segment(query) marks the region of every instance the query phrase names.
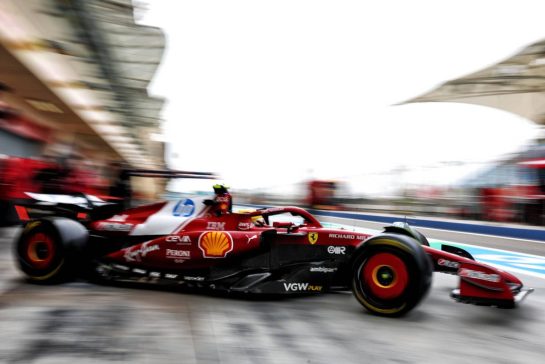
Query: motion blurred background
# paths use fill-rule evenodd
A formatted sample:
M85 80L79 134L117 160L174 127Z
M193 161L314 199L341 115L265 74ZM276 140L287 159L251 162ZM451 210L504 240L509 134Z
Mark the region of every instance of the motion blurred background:
M0 0L0 208L2 225L19 222L12 205L29 197L24 192L86 193L132 204L188 193L210 193L212 181L136 177L134 171L211 171L231 187L237 201L258 204L295 204L327 209L342 209L543 225L545 209L545 82L545 33L540 25L544 5L537 1L511 2L483 2L386 1L364 4L358 1L277 1L269 3L250 1L213 2L104 0Z
M372 1L350 0L206 0L0 0L0 361L4 363L95 363L99 362L168 363L350 363L369 362L460 363L461 354L468 362L542 363L545 301L543 242L545 215L545 2L541 0L392 0ZM433 223L478 226L478 234L417 226L435 244L456 242L483 261L523 276L524 285L537 288L522 308L512 311L453 304L447 293L455 286L454 275L436 276L428 300L408 317L392 320L367 315L348 292L280 300L259 300L107 286L79 280L58 285L28 284L16 267L13 244L22 229L16 207L30 201L27 192L95 195L109 201L134 206L159 199L176 199L185 194L209 194L216 182L229 184L236 205L297 205L318 209L364 211L378 220L334 219L335 212L321 212L324 223L376 233L385 219L420 216ZM480 235L504 229L524 231L527 235L517 237ZM450 220L472 220L467 224L450 224Z

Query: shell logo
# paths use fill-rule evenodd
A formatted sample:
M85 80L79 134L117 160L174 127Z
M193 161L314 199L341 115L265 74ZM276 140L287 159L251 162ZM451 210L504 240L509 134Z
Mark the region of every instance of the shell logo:
M199 237L198 244L199 247L203 253L203 258L225 258L227 254L233 250L233 240L230 234L226 232L218 231L210 231L204 233Z

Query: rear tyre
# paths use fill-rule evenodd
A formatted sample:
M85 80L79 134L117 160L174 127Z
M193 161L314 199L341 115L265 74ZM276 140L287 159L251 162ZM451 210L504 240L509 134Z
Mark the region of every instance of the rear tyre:
M77 268L76 249L78 246L74 242L82 242L86 241L86 232L82 226L76 222L66 219L60 219L52 220L44 219L29 222L24 228L15 246L15 253L20 270L25 273L30 281L38 283L57 283L73 277Z
M400 316L410 311L420 302L431 286L432 264L418 241L403 235L386 234L373 237L364 243L360 251L356 253L352 266L352 289L357 300L371 313L382 316Z

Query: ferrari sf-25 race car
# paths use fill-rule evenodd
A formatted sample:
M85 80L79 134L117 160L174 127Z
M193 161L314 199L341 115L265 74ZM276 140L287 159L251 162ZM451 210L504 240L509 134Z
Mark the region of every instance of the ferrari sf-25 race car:
M120 282L140 282L254 294L290 295L317 294L334 290L352 290L356 299L371 313L386 316L401 316L417 306L429 290L433 271L460 276L459 286L450 294L458 302L512 308L533 290L523 288L521 281L510 273L476 261L467 251L443 244L441 250L431 248L423 235L405 223L396 223L385 228L384 232L374 236L344 229L325 228L311 213L297 207L276 207L233 213L221 199L188 198L177 201L154 203L124 210L92 196L66 196L32 195L36 202L34 208L40 206L55 212L49 216L28 220L16 243L15 253L18 264L30 281L51 283L79 277Z

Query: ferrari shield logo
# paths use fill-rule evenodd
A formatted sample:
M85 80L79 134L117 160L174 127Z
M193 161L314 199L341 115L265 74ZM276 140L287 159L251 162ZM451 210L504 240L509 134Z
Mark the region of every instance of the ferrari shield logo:
M318 233L314 232L308 234L308 239L310 243L311 244L315 244L317 242L318 238Z

